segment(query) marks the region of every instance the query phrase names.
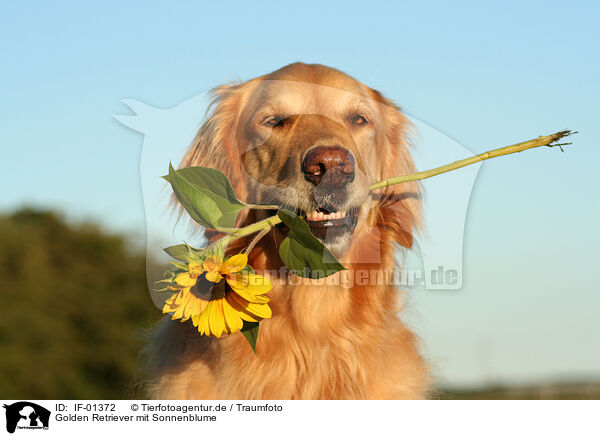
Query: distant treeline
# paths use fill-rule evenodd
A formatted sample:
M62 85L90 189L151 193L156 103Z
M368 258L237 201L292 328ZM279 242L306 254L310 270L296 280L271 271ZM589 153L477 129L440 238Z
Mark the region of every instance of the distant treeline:
M518 386L502 386L502 385L480 389L440 391L438 399L461 399L465 400L470 399L484 400L488 399L493 400L501 399L526 400L566 400L581 399L600 400L600 382L595 380L585 382L541 383L532 385Z
M53 212L24 209L9 215L0 215L0 397L17 399L117 399L127 397L129 387L138 367L137 356L143 344L143 330L153 325L161 314L152 302L147 287L144 253L134 251L125 237L106 233L94 225L85 223L72 225Z

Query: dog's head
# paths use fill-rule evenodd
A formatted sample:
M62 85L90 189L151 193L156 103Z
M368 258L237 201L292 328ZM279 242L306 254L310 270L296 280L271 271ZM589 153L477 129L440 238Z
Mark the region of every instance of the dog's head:
M393 186L382 193L371 193L369 185L383 179L412 172L413 166L406 144L407 121L398 108L379 93L340 71L324 66L295 63L267 75L240 84L219 86L215 91L214 107L182 162L182 166L202 165L222 170L231 181L239 197L248 203L285 205L306 219L312 232L340 259L358 244L361 235L376 233L382 242L394 241L408 248L412 243L412 230L418 218L418 186L414 183Z

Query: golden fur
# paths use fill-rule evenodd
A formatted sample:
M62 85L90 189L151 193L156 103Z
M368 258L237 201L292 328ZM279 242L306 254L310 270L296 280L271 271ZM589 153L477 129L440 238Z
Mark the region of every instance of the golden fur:
M419 220L420 203L417 183L395 186L378 195L361 198L360 218L351 244L340 259L348 270L318 281L283 276L272 278L274 285L270 294L273 317L262 322L255 355L239 332L220 339L202 337L189 323L182 323L165 318L157 328L151 342L151 362L152 380L149 396L163 399L417 399L426 396L430 374L418 352L418 339L399 319L399 292L392 284L367 282L354 276L369 271L387 271L395 267L394 242L408 249L412 244L412 233ZM368 195L368 184L380 179L411 172L413 168L406 140L407 121L398 108L376 91L337 70L323 66L297 63L244 83L216 88L214 108L182 162L182 166L202 165L217 168L228 176L241 199L250 202L273 200L277 196L275 189L306 189L298 177L294 164L305 148L302 144L307 135L340 136L357 157L357 166L361 173L357 185L357 196ZM274 105L287 105L287 110L303 116L304 125L285 137L264 136L254 122L254 114ZM277 251L282 234L275 228L252 251L249 263L259 272L280 270L281 264ZM368 129L339 129L346 124L340 114L352 105L357 96L373 121ZM263 212L251 212L239 219L242 226L263 217ZM249 240L243 240L229 251L236 252ZM309 201L297 193L295 202ZM349 287L338 283L359 283ZM209 239L219 236L208 232Z

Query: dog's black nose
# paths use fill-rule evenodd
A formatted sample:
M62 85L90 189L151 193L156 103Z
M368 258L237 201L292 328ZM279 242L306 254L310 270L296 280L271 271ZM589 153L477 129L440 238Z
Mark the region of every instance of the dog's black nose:
M340 146L318 146L309 150L305 156L302 165L302 170L307 180L316 185L322 184L324 185L341 186L353 181L355 176L355 160L353 154L345 148Z

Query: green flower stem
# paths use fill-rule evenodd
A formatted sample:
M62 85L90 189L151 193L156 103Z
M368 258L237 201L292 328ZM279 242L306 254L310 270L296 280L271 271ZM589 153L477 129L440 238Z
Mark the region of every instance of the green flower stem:
M234 229L234 231L227 235L211 244L213 246L220 245L224 248L231 242L235 240L252 234L260 231L267 228L271 228L280 223L281 219L276 215L270 217L252 224L248 226L237 229Z
M276 205L266 205L260 204L262 205L249 205L250 207L254 209L269 210L279 210L280 206Z
M538 137L538 138L493 150L468 158L425 171L417 172L384 180L373 184L369 188L371 191L402 183L424 179L461 168L481 161L501 156L519 152L529 149L541 146L560 146L568 144L555 144L555 142L566 136L577 133L566 130L551 135ZM237 229L216 229L230 234L228 234L211 245L219 244L225 248L229 242L251 234L271 228L280 223L281 219L276 215L245 227ZM249 205L249 207L259 209L279 209L279 206L269 205Z
M246 206L253 209L266 210L279 210L281 206L275 205L258 205L250 204ZM227 233L232 234L242 229L236 228L232 228L216 227L215 230L222 233ZM247 235L243 235L241 236L245 236ZM266 228L268 227L263 227Z
M538 138L493 150L468 158L425 171L418 172L391 178L372 184L369 189L374 190L384 188L392 185L429 178L444 173L451 171L485 160L509 154L520 152L529 149L541 146L558 146L567 144L552 144L560 139L571 134L578 133L567 130L550 135L537 137Z
M214 231L215 230L222 233L233 233L241 229L237 228L229 228L219 227L215 227Z
M267 227L263 229L262 229L253 239L244 251L245 254L249 254L260 240L261 239L271 230L271 227Z

